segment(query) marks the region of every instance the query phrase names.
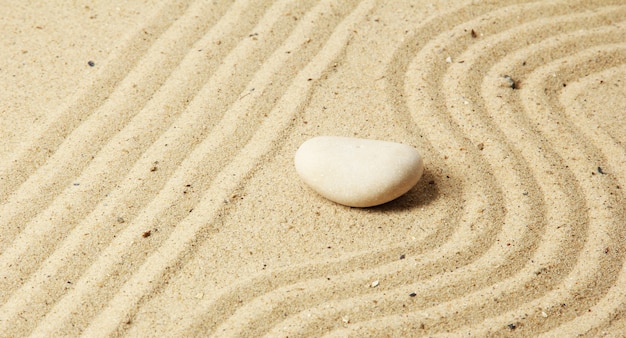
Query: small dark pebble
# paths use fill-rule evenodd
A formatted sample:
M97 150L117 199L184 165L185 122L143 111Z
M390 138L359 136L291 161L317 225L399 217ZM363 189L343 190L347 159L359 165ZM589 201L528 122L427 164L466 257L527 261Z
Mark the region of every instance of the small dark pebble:
M411 297L415 297L416 295L416 293L412 293L408 295Z
M514 89L518 88L517 87L515 80L510 76L509 75L505 75L504 78L509 82L510 86L510 88Z
M598 173L603 174L605 174L602 169L602 168L598 166L597 169Z
M509 329L514 330L518 327L517 326L515 323L510 323L512 324L508 324Z
M151 236L151 230L147 230L149 231L145 231L142 235L143 238L146 238Z
M91 67L94 67L95 65L96 64L92 61L88 61L88 65Z
M77 183L73 183L74 186L78 186L81 184Z
M477 34L472 28L471 32L471 36L472 38L476 38L477 36Z
M405 259L405 255L403 253L400 257L401 261L403 259Z

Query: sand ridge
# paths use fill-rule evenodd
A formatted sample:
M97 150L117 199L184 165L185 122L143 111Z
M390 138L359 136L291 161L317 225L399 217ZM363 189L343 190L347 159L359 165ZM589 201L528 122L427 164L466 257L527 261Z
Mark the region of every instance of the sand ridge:
M626 325L626 270L624 264L626 209L624 194L626 157L623 112L625 106L626 8L621 1L561 1L384 3L372 1L267 2L160 1L133 12L116 2L94 11L116 15L124 30L99 25L93 34L112 34L115 43L92 68L77 51L86 70L75 74L76 92L29 125L19 121L18 94L11 94L2 109L3 150L0 165L0 331L3 336L37 335L222 336L423 336L475 335L621 336ZM293 166L293 153L303 141L321 134L383 139L413 145L424 155L426 170L417 186L395 202L369 209L346 208L323 199L300 182ZM49 29L66 30L68 41L80 38L80 33L63 27L58 12L36 9ZM57 77L70 84L67 68L31 79L46 84ZM10 47L9 31L1 42Z

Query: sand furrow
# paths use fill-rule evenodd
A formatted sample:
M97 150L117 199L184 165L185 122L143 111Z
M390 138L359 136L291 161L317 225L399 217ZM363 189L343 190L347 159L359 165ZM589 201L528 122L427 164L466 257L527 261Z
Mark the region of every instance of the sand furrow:
M41 166L45 163L64 141L67 136L109 99L115 89L134 68L138 67L141 59L145 57L151 47L175 22L181 18L190 1L183 2L165 2L162 6L158 6L143 20L141 29L133 29L130 34L122 38L119 44L107 59L99 66L100 70L85 85L78 88L73 96L67 100L67 103L45 116L45 122L41 125L34 124L29 131L29 139L14 149L8 158L2 159L1 176L10 176L12 180L4 180L0 182L0 199L3 205L11 193L27 180Z
M283 88L282 84L272 86L273 81L272 76L267 77L268 74L274 74L279 79L282 72L277 72L271 68L280 65L285 64L284 60L280 62L276 61L271 63L271 67L265 67L249 87L257 89L255 91L245 90L242 94L241 100L236 103L230 110L237 114L229 114L219 123L224 127L215 127L217 132L211 134L209 138L204 140L205 147L201 151L195 150L198 153L203 155L199 157L200 164L198 162L198 155L191 154L191 158L197 158L188 164L198 169L185 170L188 172L198 173L202 177L206 177L206 173L202 173L201 168L206 167L202 165L208 155L214 156L213 150L221 144L225 146L239 144L235 142L219 141L219 138L225 139L232 138L241 139L246 135L237 135L238 131L233 135L233 127L239 128L243 121L247 123L254 123L254 120L242 120L250 115L248 113L255 104L258 108L262 107L257 101L261 98L265 98L267 94L271 94L273 88ZM298 55L299 53L290 50L292 43L288 44L275 53L275 59L280 60L287 58L296 62L302 62ZM316 33L311 34L303 39L301 34L294 33L292 36L297 36L296 40L298 45L303 45L305 49L311 45L310 41L316 41L317 37ZM121 244L113 246L114 250L120 250L127 247L127 243L120 239L115 241ZM98 277L95 279L108 278L102 271L102 267L95 269L92 266L91 271L98 271ZM134 237L137 236L137 232L124 231L120 236L125 237L126 235ZM183 185L179 177L175 177L169 181L171 183ZM285 70L294 69L298 69L298 66L284 68ZM167 192L171 191L167 185L163 190ZM258 114L259 118L263 117L262 109ZM260 81L264 84L253 84ZM86 280L95 278L93 277L87 277ZM155 217L149 214L145 217ZM217 165L217 168L222 168L222 166ZM182 168L187 167L183 163ZM284 53L286 49L289 53ZM87 275L91 275L88 270ZM270 99L269 104L273 103ZM246 127L241 129L248 130ZM161 208L163 203L160 201ZM275 14L270 17L274 18ZM319 34L323 34L322 30ZM214 157L210 158L214 161ZM105 293L105 290L100 291Z
M79 205L88 205L98 203L107 197L108 192L123 175L125 166L133 165L132 157L123 157L122 154L128 154L130 148L140 148L133 144L133 141L155 138L154 132L158 135L159 129L155 128L147 128L162 116L153 116L154 110L159 109L166 101L175 108L179 103L169 98L167 93L161 92L149 103L151 109L146 109L137 117L132 120L132 125L122 130L119 134L112 137L112 141L105 145L101 152L93 154L93 163L89 164L78 176L73 178L75 183L65 190L52 201L52 205L61 205L68 210ZM84 214L70 210L60 213L55 212L53 207L48 206L48 209L41 213L27 225L23 232L19 234L19 239L13 241L12 246L4 250L3 257L10 256L12 250L19 250L33 241L34 237L44 235L51 236L57 231L62 238L64 231L60 230L55 230L54 226L67 228L81 220ZM183 96L183 101L187 91L192 93L198 89L191 87L170 94ZM178 73L176 78L167 86L174 87L180 87L179 83L184 74ZM47 227L48 233L41 233L39 226L37 225L43 223L53 223L53 228ZM120 168L117 162L123 159L129 159L131 162ZM103 183L97 180L107 178L112 182ZM21 263L25 263L24 257L17 253L13 256L20 256ZM94 197L93 190L103 190ZM166 129L168 123L158 128ZM8 203L5 207L16 207ZM51 243L57 238L50 238ZM64 222L56 221L63 218ZM36 192L38 187L32 187ZM71 223L66 225L57 223ZM26 208L18 203L21 208ZM41 242L36 245L41 246ZM211 10L207 8L203 10Z
M208 163L206 157L191 161L185 159L188 163L183 168L190 166L196 169L186 169L194 175L180 174L181 170L176 167L181 162L169 164L169 169L163 165L166 173L170 173L175 169L179 169L162 190L158 198L140 212L123 234L134 237L148 230L158 231L158 241L164 240L173 229L169 224L176 224L190 213L199 198L211 181L211 167L218 171L223 165L213 159ZM175 124L161 139L159 146L152 149L155 157L160 158L168 156L168 160L179 158L181 160L193 150L195 144L202 135L207 133L207 125L214 124L205 118L215 115L205 113L224 110L238 98L233 95L226 95L224 101L208 101L204 99L196 100L188 109L190 114L180 118L180 123ZM234 90L242 91L249 75L247 71L240 72L242 82L233 82L232 68L242 63L254 66L261 64L262 60L252 61L258 58L264 58L272 49L273 43L259 44L253 39L249 39L245 43L241 43L227 58L216 74L204 88L198 97L212 97L216 92ZM292 21L275 23L276 13L292 11L297 14L299 9L283 1L267 11L266 18L253 30L261 34L274 34L265 38L270 41L278 39L288 32ZM228 128L213 127L220 131L206 142L212 145L208 152L222 146L222 150L239 143L229 141L228 138L238 138L242 136L237 133L227 136L232 125L243 129L240 123L234 123L233 117L239 120L248 109L244 109L243 105L250 105L251 100L243 104L237 103L234 110L238 111L238 116L229 114L220 124L228 124ZM240 21L244 12L248 15L254 15L254 11L241 7L233 11L232 20L224 20L233 25ZM163 152L168 143L176 146L171 151L171 156ZM144 243L150 247L157 247L159 243L155 238L150 244ZM113 282L108 290L100 290L101 295L114 290ZM188 65L187 69L195 72L199 68L195 65ZM198 133L189 135L189 130L198 129ZM114 271L113 274L130 273L133 271L122 272ZM96 278L111 278L107 274ZM134 259L139 257L129 256L124 258ZM255 120L250 120L245 123L253 124ZM122 247L126 247L128 243L123 241ZM208 45L215 41L206 41ZM220 27L219 32L227 27ZM245 89L243 95L250 91ZM163 199L171 201L163 203ZM122 279L115 283L123 283ZM173 205L179 206L172 210ZM231 88L234 85L241 88ZM55 318L58 313L49 318Z
M562 276L563 280L543 296L525 304L519 304L518 308L465 331L480 334L497 331L504 333L511 330L502 324L509 322L531 327L536 331L560 326L557 331L548 333L549 336L560 336L569 332L585 332L597 325L605 324L622 306L624 301L613 299L607 303L613 303L612 308L599 310L595 302L607 302L605 294L614 294L623 285L621 268L623 264L622 243L623 231L618 224L624 224L624 211L614 211L601 205L612 204L619 205L620 198L611 197L607 192L611 190L610 184L602 187L590 186L587 178L589 171L584 168L590 164L577 164L575 158L584 153L581 149L573 149L575 156L565 156L571 150L567 148L559 149L560 155L575 174L583 192L579 196L588 196L585 209L589 215L586 233L582 238L585 242L572 262L555 262L555 268L560 264L567 264L571 270L570 275ZM534 74L524 83L531 83L528 87L531 94L525 95L526 101L525 107L529 111L536 111L534 103L536 97L541 96L538 92L532 93L535 88L556 87L547 85L551 80L554 70L564 63L556 62ZM548 105L553 113L532 115L534 117L552 115L559 124L545 120L535 125L545 126L542 134L553 138L552 142L575 133L561 130L556 134L550 135L557 125L568 125L567 119L557 118L564 109L555 105ZM568 66L574 64L576 59L586 62L589 55L597 54L591 49L571 58L567 61ZM598 322L591 320L577 322L581 315L597 318ZM614 55L606 59L618 63L624 62ZM581 308L578 304L584 298L589 308ZM543 246L555 245L553 241L545 240ZM540 248L541 256L548 257L556 255L542 253ZM609 275L604 275L599 271L612 271ZM605 67L607 63L601 62L596 67ZM601 218L612 222L597 222ZM571 240L567 239L567 245L571 245ZM579 144L593 144L592 141ZM572 320L578 323L574 326ZM613 199L612 203L606 199Z
M528 138L526 138L525 141L526 142L518 141L518 144L524 143L532 148L532 143L528 142ZM513 129L510 130L515 130L515 128L520 128L519 123L517 123L517 125L511 128ZM589 39L589 41L597 40L597 36ZM579 38L574 37L572 40L576 39L576 41L581 42ZM538 324L537 326L536 324L532 326L536 329L538 329ZM562 38L560 39L555 39L555 41L562 40L564 40ZM532 128L528 129L529 128L523 128L527 130L532 130ZM573 243L568 243L569 246L572 246ZM566 266L571 264L565 263L563 264ZM496 73L496 71L492 71L491 73ZM562 274L566 271L561 271ZM500 69L498 72L502 72ZM496 78L494 75L492 78ZM504 123L507 123L511 121L508 121ZM551 170L549 169L545 169L549 171ZM547 196L551 196L548 193ZM517 133L520 134L525 134L523 133ZM526 287L526 285L523 286ZM515 63L510 63L513 64ZM511 135L513 134L512 132ZM572 180L567 180L570 181Z
M216 9L209 5L203 7L197 5L191 8L158 39L156 39L137 64L117 86L110 96L90 114L84 117L71 115L66 118L77 118L81 123L65 136L62 143L50 154L45 163L29 174L28 179L10 193L8 200L0 206L1 221L3 226L15 223L24 224L42 215L47 209L54 208L61 198L54 191L63 191L67 194L75 192L74 185L88 183L77 181L83 171L95 166L103 172L95 183L104 188L98 191L92 186L84 198L90 200L91 205L104 197L106 193L128 169L146 146L141 142L151 140L160 131L148 129L131 133L130 129L138 129L134 125L147 118L170 120L177 115L175 103L171 107L158 105L158 101L153 99L157 92L170 76L180 61L187 53L189 48L214 21L209 20L191 19L197 11L209 13ZM8 242L13 240L16 236L25 236L33 230L22 227L7 227L9 231L2 239L0 245L5 252ZM103 157L96 154L104 153L113 158L105 163ZM213 20L219 19L222 8L217 8ZM82 216L74 210L71 217ZM111 168L100 168L108 164ZM132 135L124 135L123 130Z
M274 299L280 299L280 292L276 292L277 295L273 296L269 295L265 299L255 300L257 307L254 303L249 305L250 311L254 311L253 309L260 307L258 304L266 304L265 307L268 312L264 312L264 314L273 313L275 314L283 311L280 304L284 304L285 308L289 304L293 304L293 300L289 297L277 301ZM517 258L522 263L528 255L526 252L529 246L534 246L532 239L528 245L522 236L522 238L517 238L519 244L518 245L519 249L503 257L511 256L510 257L520 256ZM258 327L259 323L249 318L244 320L242 317L235 317L239 319L233 319L233 322L248 322L250 327ZM520 236L519 231L514 230L510 230L502 240L511 242L510 238L515 238L516 236ZM350 285L350 286L336 290L336 293L348 296L350 295L349 289L354 289L354 285ZM527 214L529 209L523 210L518 213L512 212L508 215L514 220L521 216ZM299 294L300 298L308 299L315 298L312 294L313 290L310 294ZM489 261L485 264L489 266L490 264L492 269L496 270L498 266L494 266L494 261L491 259L483 259ZM510 228L514 229L526 223L517 221L518 223L513 222ZM531 233L525 237L530 239L537 236L536 230L535 233ZM324 299L328 294L321 292L318 299ZM260 315L259 318L266 318L272 315ZM476 282L475 277L470 276L470 278L474 284ZM507 262L511 265L516 265L516 261ZM455 289L446 284L445 289ZM505 22L507 18L502 18L502 14L498 16ZM433 290L429 290L430 291L423 294L433 294ZM320 323L313 322L310 326L315 326ZM325 318L321 317L318 321L323 322ZM473 270L476 271L485 271L479 268ZM293 311L293 305L291 305L289 310ZM520 191L518 195L523 196L522 191ZM490 253L489 257L492 257L495 253ZM268 309L267 304L273 304ZM245 310L242 315L246 317ZM463 277L463 279L467 279L469 277ZM427 59L429 58L422 57L422 59ZM359 284L363 284L362 280ZM464 238L468 238L465 235ZM440 288L444 290L444 287ZM303 305L299 307L301 309ZM511 185L510 183L506 185Z
M522 57L518 58L518 60L521 64L521 60L525 60L528 58L526 57ZM535 328L537 328L538 327L536 323L533 323L532 327ZM595 39L590 39L590 41L596 40L597 42L597 36L595 36ZM511 64L516 64L515 62L511 62ZM523 313L528 313L528 311L527 311ZM473 331L471 332L475 332L477 331ZM522 311L519 312L523 312L523 309ZM535 50L534 47L533 50ZM500 111L499 114L501 114ZM502 323L499 324L502 325ZM581 40L576 40L579 41ZM614 35L614 32L613 33Z
M137 138L142 132L155 139L158 135L150 134L161 130L170 132L160 137L160 142L140 157L126 178L121 181L132 186L130 190L117 189L105 194L104 198L84 220L75 215L77 226L73 229L68 229L69 238L64 241L68 244L48 260L48 268L40 271L37 277L31 280L31 285L38 285L41 292L48 291L41 279L49 279L54 276L60 280L76 280L86 265L126 224L134 218L141 207L151 201L154 195L164 184L167 178L175 169L177 163L155 163L169 152L179 156L178 161L175 156L171 160L180 162L188 150L188 145L197 141L218 116L205 114L201 109L188 111L181 119L197 124L196 129L188 129L181 133L175 124L168 129L169 123L153 128L146 128L154 122L153 111L167 105L172 109L179 109L188 104L190 100L220 64L220 58L211 61L210 57L224 57L234 44L227 42L223 43L224 51L214 50L209 56L198 52L199 47L207 45L211 46L220 39L229 39L234 27L241 28L240 20L246 16L241 13L248 13L252 19L256 12L241 4L237 9L232 9L232 15L223 17L218 26L212 30L201 40L184 61L178 70L153 99L150 104L154 108L145 110L145 119L133 119L134 127L125 129L121 134L119 142L110 143L111 149L106 149L94 160L108 162L118 160L116 147L124 147L128 143L121 140ZM106 166L93 165L87 168L78 180L89 182L97 182ZM61 270L66 276L55 276L53 272L58 271L70 262L77 271ZM86 203L74 194L70 193L64 198L76 204ZM25 236L25 246L32 242L37 235ZM23 254L15 253L22 264L27 262ZM105 232L99 231L104 223L110 231ZM192 13L201 14L202 8L196 8ZM185 81L190 77L196 77L200 81ZM22 287L23 292L30 292L28 287ZM82 260L69 259L78 255ZM163 175L155 175L158 164L158 173ZM96 186L104 190L106 186ZM89 193L89 189L84 189L84 193ZM244 31L235 34L245 35ZM6 251L2 257L9 256ZM168 142L173 143L168 149ZM35 255L34 260L41 259ZM24 268L22 273L28 273ZM15 299L21 299L17 294ZM20 310L20 306L13 309Z
M586 76L568 84L559 97L560 103L564 108L569 120L585 138L593 141L598 151L602 152L604 159L612 166L611 173L623 185L626 180L626 172L618 169L626 166L626 158L621 150L626 140L626 133L623 129L625 125L620 123L620 115L602 115L603 110L598 107L616 106L619 110L623 108L623 102L619 101L623 94L623 90L617 86L626 71L626 66L620 66L606 69ZM609 89L611 95L603 98L595 95L601 89ZM613 80L608 82L608 86L604 86L605 79L611 79L612 73L617 73ZM609 102L593 102L597 99L605 99ZM600 115L595 118L594 114Z
M520 141L519 145L520 144L523 144L528 142L528 141L527 137L524 141ZM536 329L537 327L536 323L533 323L532 327ZM500 115L502 114L501 110L496 112ZM516 127L510 130L515 130L515 128L519 128L519 126L514 126ZM501 327L507 327L501 323L500 322ZM521 59L518 64L522 62ZM568 243L568 245L571 245L571 243ZM596 39L597 41L597 37L596 35ZM510 120L510 117L506 117L509 118ZM523 59L526 60L526 58ZM527 285L524 286L527 287ZM573 37L572 40L574 39ZM592 40L591 38L590 40ZM577 41L579 41L578 39ZM494 76L493 78L495 78ZM570 181L569 179L568 181ZM580 195L582 195L581 193ZM473 332L475 332L474 330Z
M337 49L344 45L342 42L338 44L328 44L317 56L317 58L322 58L323 62L313 62L308 65L302 73L298 75L297 79L304 79L305 83L294 81L290 89L294 92L304 93L297 95L303 99L306 99L306 90L297 88L304 84L306 85L307 79L320 78L319 72L323 71L325 67L329 67L329 63L336 58ZM281 112L297 110L301 103L297 101L289 101L281 100L278 107L275 108L271 116L281 115ZM345 20L348 22L343 22L335 31L329 41L335 41L335 39L345 39L349 36L349 32L345 26L350 24L351 21ZM366 3L360 5L350 17L359 18L367 11L371 4ZM315 9L315 12L323 13L325 7L330 5L326 3ZM292 122L293 120L288 113L286 116L278 117L285 122ZM294 32L293 36L296 37L303 35L298 32ZM203 325L212 324L203 318ZM312 29L313 27L306 25L302 29ZM259 135L266 135L274 133L262 133ZM307 73L313 75L313 77L307 77ZM254 147L255 141L250 143ZM320 14L314 13L315 17ZM333 29L332 25L327 28ZM290 97L289 94L284 97ZM260 137L257 133L256 137ZM273 125L268 123L268 126ZM323 26L324 23L319 24ZM284 107L285 105L290 108Z
M524 53L521 55L516 55L510 58L513 60L507 60L507 64L513 65L518 64L522 62L522 60L529 60L529 54L531 54L538 49L543 49L547 53L554 49L554 47L558 45L564 39L554 39L548 43L545 43L545 49L541 48L532 48L532 53L530 48L528 50L528 54ZM520 308L518 312L528 314L533 311L542 322L544 319L538 316L537 311L540 311L542 307L542 303L544 305L548 303L544 300L540 300L542 301L530 303L534 305L526 305ZM619 219L623 218L623 216L619 216L619 211L614 215L604 215L607 217L604 219L617 219L619 224ZM593 42L594 41L598 41L598 35L594 34L590 35L587 33L589 36L587 41ZM595 210L591 209L590 222L595 222L594 220L598 219L599 215L593 215ZM598 195L598 191L593 193L591 191L587 191L583 194L582 192L580 195L585 196L589 195L590 196ZM599 231L603 232L607 230L596 229L592 229L587 231L588 234L594 234ZM563 303L561 304L570 303L567 301L565 301L565 298L557 299L553 302ZM539 327L539 323L529 323L533 328L538 329ZM581 41L580 37L575 36L571 38L572 40ZM574 157L565 156L559 155L560 158L575 158L579 156L577 155ZM582 276L584 276L587 274L583 271L575 271ZM606 198L600 196L603 194L599 194L601 195L593 198L596 199L602 200ZM553 321L548 321L548 325L553 325L559 322ZM585 263L590 266L594 266L602 263ZM559 165L565 168L573 167L575 166L569 165ZM583 284L588 283L578 279L577 283ZM544 75L546 78L553 77L550 75L555 74L551 72L549 75ZM502 104L497 102L493 102L496 104L493 106L498 106ZM559 133L559 139L566 133ZM615 36L615 31L611 31L610 34ZM542 88L546 86L540 84L538 87ZM613 245L609 243L605 243L609 246L613 247ZM512 314L509 318L516 318ZM585 257L588 255L582 254L581 257ZM539 123L535 125L543 125L543 123ZM585 181L578 178L578 181ZM569 182L577 180L576 179L572 180L569 180ZM584 209L591 208L589 207L591 206L583 208ZM549 241L546 245L550 245ZM528 308L534 309L530 311ZM619 61L619 58L614 59ZM589 142L590 145L594 142ZM616 264L615 261L611 264ZM532 105L533 109L534 111L534 105ZM567 265L574 265L571 263ZM589 295L590 299L591 301L591 295ZM565 40L564 43L568 43ZM615 200L613 203L617 203ZM614 228L613 230L610 232L614 232ZM612 244L618 244L617 242ZM572 64L571 60L569 63ZM584 48L584 43L582 45ZM618 265L622 263L617 263ZM566 222L566 224L570 222ZM619 35L618 38L619 40ZM491 72L494 73L496 72ZM531 124L534 125L536 124ZM606 187L609 188L611 187ZM585 203L588 204L590 203ZM472 331L475 332L477 331Z
M301 298L309 299L313 298L318 300L310 300L313 302L318 302L323 300L325 294L319 290L312 290L310 295L309 293L302 295L301 293ZM350 296L350 290L354 290L354 285L362 285L364 281L354 281L354 282L343 286L340 290L335 290L335 293ZM274 311L280 311L281 304L291 304L293 300L284 300L286 301L275 302L265 301L264 304L270 303L278 309ZM257 328L261 327L259 322L250 319L247 320L249 328L253 327ZM235 295L243 293L247 289L254 289L254 285L251 285L247 288L236 288L241 291L234 292ZM273 276L272 283L276 286L276 276ZM251 309L255 309L254 303L247 306ZM241 322L242 320L233 319L232 323ZM263 318L267 318L267 316L261 316L258 317L259 321ZM246 316L247 315L244 309L242 316ZM459 262L457 261L451 264L459 264ZM316 291L315 297L311 294ZM272 295L268 295L267 298L272 298ZM445 269L445 267L439 267L439 269ZM307 305L299 305L300 308ZM217 305L213 307L222 307ZM307 303L314 304L314 303L307 302ZM432 265L436 267L436 264ZM424 269L427 271L430 269ZM267 325L265 322L263 325ZM291 309L292 312L294 309Z
M563 107L558 104L558 95L551 95L537 89L542 87L561 91L564 84L577 79L568 75L553 76L556 74L566 74L565 70L572 66L583 70L583 74L626 64L626 53L623 44L607 44L596 47L587 49L564 58L562 63L551 63L536 71L528 81L531 85L537 82L538 86L530 86L523 98L528 104L547 103L528 111L528 115L534 120L548 140L554 144L564 139L571 146L558 148L564 163L576 176L576 181L583 191L589 221L586 241L570 274L564 281L562 288L556 288L564 293L554 306L560 303L574 303L579 299L584 298L590 310L611 288L619 287L620 283L615 284L623 264L623 239L626 234L622 226L626 223L623 202L626 198L622 192L613 187L623 183L612 179L611 175L597 173L598 163L610 163L611 160L602 158L592 139L585 139L568 120ZM574 305L564 311L560 319L563 324L559 329L569 331L572 322L588 309ZM597 324L593 321L584 321L574 326L581 332L586 332ZM613 35L624 35L626 31L614 30ZM603 311L611 309L595 309Z
M318 314L318 315L313 317L317 318L318 323L312 323L311 326L315 326L316 324L323 325L320 323L328 322L329 318L322 316ZM518 246L523 246L528 244L522 239L524 238L518 238L519 234L516 234L515 239L518 243ZM332 310L333 315L333 319L336 319L337 315L336 307L334 306L326 306L326 308L330 308L334 310ZM467 95L461 90L452 90L450 91L456 94L454 95L463 95L463 94ZM355 313L350 313L344 312L345 318L354 318ZM471 273L467 273L465 277L464 278L472 279L472 283L475 283L475 279L471 277ZM476 133L479 134L483 137L485 137L485 135L490 135L484 130L481 131ZM493 259L488 259L486 263L488 263L485 265L493 265L494 262ZM486 269L482 268L478 268L473 271L480 271L484 274ZM458 58L464 62L468 62L467 58L462 57ZM484 298L478 298L478 300L481 304L484 303ZM449 328L451 327L450 323L448 321L444 327ZM481 58L480 54L473 54L469 51L468 54L475 55L477 55L477 58ZM378 301L376 307L385 307L379 303L381 302L379 301ZM610 13L614 13L614 9L609 9L611 10L605 11ZM446 86L446 88L454 89L454 86ZM478 125L472 125L472 128L481 127ZM380 322L376 322L378 323L372 326L380 326ZM498 324L502 327L506 327L506 325L502 325L502 323ZM620 39L619 35L618 37L615 37L616 41ZM469 122L475 121L472 123L477 123L476 119ZM616 18L619 18L619 13L618 11ZM532 238L535 236L529 236L526 238ZM493 257L493 253L487 256ZM599 22L604 21L605 21L603 17L603 20L599 20ZM476 82L468 81L470 83L474 83ZM306 314L310 316L310 313L306 312L308 313ZM333 322L338 323L338 320ZM457 313L459 311L458 307L457 309ZM480 66L476 68L480 69ZM529 285L525 285L526 288ZM360 307L358 308L362 309L364 308ZM299 320L302 320L301 316ZM522 249L525 250L524 246ZM576 28L580 28L578 27L573 27ZM588 22L587 20L584 22ZM336 324L334 325L338 325L340 324ZM613 33L614 35L614 32L610 32ZM510 186L510 183L509 185L506 186ZM297 319L296 321L293 322L297 322ZM513 264L515 264L514 261ZM503 16L498 16L501 17ZM509 130L511 129L506 129ZM520 253L515 253L518 254ZM403 306L404 308L404 303ZM472 331L475 332L477 331Z
M501 74L503 69L510 68L510 65L518 65L524 62L524 60L531 60L533 55L539 55L536 50L543 50L544 53L548 55L553 55L555 54L554 50L560 50L559 46L563 38L558 38L554 39L549 39L544 43L542 44L545 48L529 48L521 53L511 55L510 60L503 61L501 66L494 67L490 72L489 78L497 78L496 74ZM547 321L543 319L540 313L547 303L543 300L540 300L520 306L517 312L530 314L533 311L538 319L542 322L552 323L554 321ZM523 128L520 130L533 130L533 127L522 121L518 122L513 126L507 127L507 123L512 122L509 114L510 110L506 109L504 112L501 125L505 130L516 130L519 128ZM490 104L493 108L489 110L498 111L498 115L502 115L502 104L499 99L494 101ZM591 44L595 41L599 41L599 35L593 35L598 33L594 32L591 34L587 33L591 38L587 39ZM528 137L517 133L519 136L519 144L526 144ZM604 36L614 36L615 31L611 29L605 29ZM503 318L500 318L498 323L492 320L490 325L496 325L502 328ZM506 315L509 318L507 320L512 321L516 319L515 313L510 313ZM581 36L572 36L572 40L577 39L577 41L581 41ZM541 326L536 323L531 323L532 327L537 329ZM552 245L552 242L547 242L541 245ZM593 230L585 230L589 233L593 233ZM584 223L584 218L578 221ZM516 135L516 133L510 133L511 136ZM582 192L578 196L585 196ZM567 265L572 265L572 263L564 263ZM563 301L563 299L557 300L555 302ZM562 43L568 43L567 39ZM582 47L584 48L585 44L581 43ZM573 243L565 243L569 246ZM568 225L569 221L563 224ZM547 238L556 238L551 236ZM523 72L520 76L524 76ZM562 158L564 156L558 155ZM582 210L586 209L584 206ZM553 221L559 221L558 219ZM544 254L543 256L549 256ZM477 332L475 330L471 332Z

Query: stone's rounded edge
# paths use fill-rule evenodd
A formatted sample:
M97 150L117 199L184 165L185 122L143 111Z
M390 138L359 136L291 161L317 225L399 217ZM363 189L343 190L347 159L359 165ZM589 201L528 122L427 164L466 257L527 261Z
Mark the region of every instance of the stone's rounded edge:
M361 208L372 207L387 203L405 194L415 186L421 177L424 169L422 156L414 147L399 143L387 141L337 136L318 136L305 141L297 150L294 157L295 168L299 176L309 187L320 195L336 203L351 207L357 207ZM314 156L320 148L326 151L330 147L331 153L335 146L342 142L348 144L352 143L356 144L361 143L365 146L380 147L380 145L402 148L406 151L408 159L412 159L412 164L404 164L405 169L411 168L401 176L397 177L397 182L389 185L381 191L366 193L361 192L353 196L346 195L329 188L328 184L320 183L328 173L319 163L327 160L324 153ZM320 173L310 169L319 169L322 167Z
M340 199L333 198L333 193L331 192L325 191L319 181L322 180L324 175L318 166L317 170L310 170L314 168L324 161L323 155L314 157L316 148L324 145L325 142L332 141L333 136L319 136L310 139L301 144L297 150L294 157L294 162L296 171L300 177L309 188L325 198L337 203L347 205Z
M305 160L303 153L307 150L305 150L306 141L296 150L294 157L294 164L296 171L300 177L304 179L303 174L303 165L307 165L305 163L304 164Z
M424 171L423 158L415 148L411 147L417 156L417 160L415 166L415 170L403 180L405 183L389 189L385 194L360 203L354 203L350 204L333 201L347 206L354 207L365 208L378 206L392 201L402 196L408 192L418 183L422 176Z

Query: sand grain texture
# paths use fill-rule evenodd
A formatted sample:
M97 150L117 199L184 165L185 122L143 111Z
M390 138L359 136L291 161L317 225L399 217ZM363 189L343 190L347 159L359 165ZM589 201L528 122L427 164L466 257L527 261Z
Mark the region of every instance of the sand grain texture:
M622 336L626 327L626 122L626 4L622 1L416 1L412 3L371 1L187 1L119 2L84 5L44 1L28 7L5 1L0 48L0 336L263 336ZM294 171L293 154L303 141L322 134L387 140L413 145L424 156L425 172L418 184L403 197L376 208L354 209L329 202L307 188Z

